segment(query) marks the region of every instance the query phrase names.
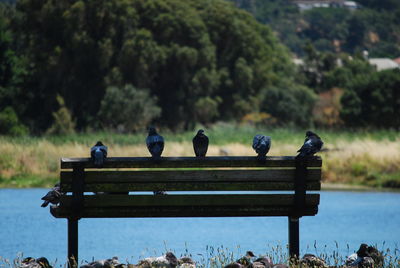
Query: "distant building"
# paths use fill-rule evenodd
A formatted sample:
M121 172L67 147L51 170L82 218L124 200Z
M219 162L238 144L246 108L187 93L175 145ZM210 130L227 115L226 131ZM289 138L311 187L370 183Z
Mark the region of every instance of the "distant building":
M351 10L360 8L359 3L358 5L355 1L335 0L292 0L292 3L296 4L301 11L308 10L314 8L328 8L332 7L341 8L346 8Z
M400 57L397 58L392 60L394 61L398 64L399 64L400 67Z
M376 67L377 71L380 71L390 69L400 68L400 65L395 61L391 59L387 58L371 58L369 59L368 60L370 65L372 65Z

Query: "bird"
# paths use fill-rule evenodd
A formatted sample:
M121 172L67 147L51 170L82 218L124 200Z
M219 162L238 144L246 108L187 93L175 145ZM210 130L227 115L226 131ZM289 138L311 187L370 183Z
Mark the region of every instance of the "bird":
M349 266L354 266L367 268L368 267L374 267L375 261L371 253L375 253L375 249L377 251L374 247L370 247L366 244L362 243L356 253L354 253L347 258L346 261L346 265ZM383 256L382 258L382 264L383 262ZM380 262L380 260L377 261Z
M306 133L306 137L304 143L301 148L296 152L300 152L299 153L296 157L296 158L300 157L304 157L311 156L320 151L323 145L323 142L319 136L315 133L311 131L307 131Z
M247 251L245 255L237 260L236 259L236 263L243 265L245 267L252 267L253 260L254 260L256 256L254 254L252 251Z
M160 158L164 148L164 138L160 135L159 135L154 127L150 127L148 131L148 135L146 139L146 141L147 147L149 151L153 158Z
M27 257L22 260L20 265L19 268L53 268L45 257L41 257L37 259L31 257Z
M328 267L328 266L324 260L312 254L305 254L301 260L300 261L300 265L302 266L320 268L324 268Z
M255 135L253 139L253 144L252 146L258 155L257 157L260 159L265 159L266 154L269 152L271 145L271 137L258 134L259 135Z
M21 262L19 266L19 268L30 268L36 266L38 266L36 262L35 258L31 257L27 257L25 258L21 261Z
M206 154L208 149L209 141L208 137L204 134L204 130L202 129L200 129L195 136L192 141L193 142L193 146L196 157L205 157Z
M166 254L158 257L150 257L140 261L139 262L137 266L142 267L169 267L174 267L178 266L178 260L175 255L171 252L167 252Z
M91 149L91 155L92 161L93 161L95 166L99 167L102 166L107 156L107 147L100 141L98 141Z
M111 268L120 265L120 263L117 256L116 258L115 256L113 257L108 259L100 260L96 260L94 261L80 266L80 268Z
M57 204L60 202L60 198L62 194L61 191L60 187L60 183L57 183L46 195L41 198L41 200L44 200L43 205L42 203L41 207L46 207L49 203L53 204Z
M36 263L38 263L39 264L41 268L53 268L49 263L48 259L44 257L41 257L36 259Z
M266 257L268 256L265 256L257 258L253 264L253 267L258 267L256 266L263 267L260 265L262 265L266 268L271 268L273 267L273 263L271 259L272 258Z
M179 267L184 268L196 268L196 265L194 261L189 257L183 256L185 257L182 257L178 259Z

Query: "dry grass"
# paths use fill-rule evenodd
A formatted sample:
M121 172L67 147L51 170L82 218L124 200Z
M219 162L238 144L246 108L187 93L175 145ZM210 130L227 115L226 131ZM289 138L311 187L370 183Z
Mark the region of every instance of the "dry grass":
M392 140L387 139L376 140L367 138L353 140L343 139L337 139L330 142L325 140L326 151L320 153L323 159L323 178L325 182L361 184L373 186L388 186L400 188L400 138ZM88 157L90 146L84 143L71 142L56 144L43 138L37 142L19 143L3 140L0 146L0 185L7 187L18 187L49 186L57 179L59 170L59 158L64 157ZM250 144L232 143L222 145L210 145L208 156L228 155L237 156L254 156L255 154ZM108 143L109 156L149 156L146 146L142 144L133 144L129 145ZM188 142L167 142L162 156L193 156L192 144ZM299 146L298 141L283 140L273 141L269 155L295 155Z

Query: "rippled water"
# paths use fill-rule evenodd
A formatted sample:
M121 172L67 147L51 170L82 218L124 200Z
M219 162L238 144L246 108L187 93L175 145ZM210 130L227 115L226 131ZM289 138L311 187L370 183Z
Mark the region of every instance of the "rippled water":
M238 254L243 254L248 248L259 254L265 254L273 247L278 245L285 246L287 242L287 217L252 217L248 218L179 218L157 219L83 219L79 221L79 258L87 260L119 256L120 260L136 263L139 258L157 255L171 249L179 256L187 250L196 258L197 254L206 254L206 246L227 248ZM316 254L325 251L329 254L336 248L337 241L339 253L344 256L358 249L360 243L376 244L380 248L399 249L400 237L400 193L364 192L335 192L323 191L321 195L321 199L318 216L312 217L303 217L300 221L301 254L308 252ZM0 256L13 260L20 251L25 256L39 257L46 256L52 261L65 262L67 251L67 221L63 219L56 219L49 213L49 209L40 207L40 198L48 191L44 189L1 189L0 194ZM318 251L314 248L315 243Z

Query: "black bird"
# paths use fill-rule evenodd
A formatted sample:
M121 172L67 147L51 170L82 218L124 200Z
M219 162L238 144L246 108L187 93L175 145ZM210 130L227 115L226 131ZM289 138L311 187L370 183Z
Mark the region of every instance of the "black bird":
M323 142L319 136L315 133L311 131L307 131L306 134L306 138L303 145L302 146L297 152L299 152L300 153L296 156L299 157L304 157L311 156L320 151L323 145Z
M271 259L269 257L265 256L263 257L261 257L257 258L253 264L254 267L256 263L261 263L266 268L271 268L273 267L273 263Z
M53 268L49 263L48 259L44 257L39 257L41 258L36 259L36 263L38 263L39 264L41 268Z
M260 159L264 159L266 155L269 151L271 146L271 136L257 135L253 138L253 144L252 146L258 155L259 160Z
M153 158L159 158L161 155L163 151L164 147L164 138L158 134L155 128L150 126L146 140L147 147Z
M41 207L46 207L49 203L54 204L58 204L60 200L61 194L60 184L58 182L46 195L41 198L41 200L44 200L43 205L42 203Z
M236 263L238 263L244 266L245 267L252 267L253 260L254 260L256 256L254 254L252 251L247 251L245 256L241 257L240 259L236 260Z
M206 153L207 153L209 141L208 137L204 134L204 130L203 129L199 129L195 137L192 139L193 145L193 146L196 157L205 157Z
M102 166L107 156L107 147L100 141L98 141L91 149L91 156L92 160L94 163L94 165L99 167Z

